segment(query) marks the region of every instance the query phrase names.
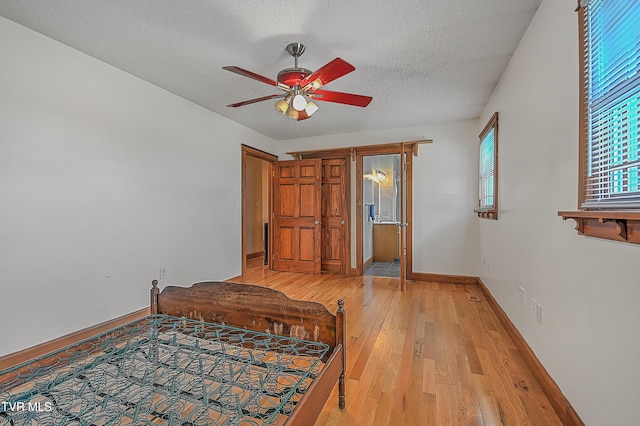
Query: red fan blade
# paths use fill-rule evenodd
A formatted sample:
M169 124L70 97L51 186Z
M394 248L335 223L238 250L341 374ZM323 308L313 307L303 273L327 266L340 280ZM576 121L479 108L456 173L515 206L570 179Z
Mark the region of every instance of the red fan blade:
M365 107L372 101L373 97L354 94L322 90L312 90L314 91L307 92L314 100L332 102L356 106Z
M282 98L286 96L286 94L272 94L274 95L270 95L245 101L240 102L228 105L226 106L229 107L238 107L263 101L264 101L276 98Z
M355 67L340 58L336 58L311 74L300 82L300 87L305 87L307 84L312 83L316 80L320 80L321 84L325 85L334 80L355 70Z
M227 66L222 68L225 70L230 71L243 76L268 84L272 86L278 87L285 90L290 88L286 85L278 82L267 77L265 77L247 70L240 68L236 66Z

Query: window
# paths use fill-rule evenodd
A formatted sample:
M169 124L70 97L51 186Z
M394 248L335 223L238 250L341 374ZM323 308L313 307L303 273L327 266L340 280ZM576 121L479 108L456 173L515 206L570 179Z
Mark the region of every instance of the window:
M578 211L557 212L564 219L575 219L578 234L640 244L640 24L640 2L627 0L579 0L580 99L579 164L579 190Z
M497 219L497 192L498 138L498 113L496 112L486 125L480 135L479 160L479 202L478 209L475 210L479 217L493 219Z
M583 2L582 24L584 33L584 46L580 49L583 55L585 89L583 110L586 114L581 144L585 162L582 179L583 192L579 207L583 209L609 209L640 208L640 13L640 2L625 0L592 0Z

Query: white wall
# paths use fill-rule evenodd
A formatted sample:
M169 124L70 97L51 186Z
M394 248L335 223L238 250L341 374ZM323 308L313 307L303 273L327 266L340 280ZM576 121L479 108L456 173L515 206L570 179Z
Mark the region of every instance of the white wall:
M274 152L273 141L141 80L0 17L0 91L0 290L2 295L0 317L4 332L0 344L0 356L147 306L151 279L158 278L160 266L166 268L166 283L184 284L206 279L222 279L241 274L241 143Z
M416 127L287 140L286 151L299 151L365 145L371 145L427 139L433 139L433 143L420 145L418 157L413 157L413 178L414 188L413 201L414 225L413 272L477 276L479 272L478 241L478 219L472 210L477 206L477 146L473 143L478 137L478 120L459 122L428 124ZM352 244L352 266L355 265L355 248ZM352 223L355 223L354 203L352 199ZM287 157L283 149L279 154L283 159ZM355 241L355 229L352 227L352 241Z
M640 375L640 334L637 329L640 323L638 266L640 257L640 246L578 236L572 220L564 221L556 215L558 210L575 210L577 206L578 122L578 71L577 18L574 0L545 0L483 113L478 132L495 111L499 111L499 193L500 217L498 221L482 220L480 226L481 258L489 259L489 269L481 269L481 278L521 333L587 425L638 425L637 404ZM532 297L543 306L543 324L539 325L528 311ZM518 286L526 288L528 299L526 307L519 305Z

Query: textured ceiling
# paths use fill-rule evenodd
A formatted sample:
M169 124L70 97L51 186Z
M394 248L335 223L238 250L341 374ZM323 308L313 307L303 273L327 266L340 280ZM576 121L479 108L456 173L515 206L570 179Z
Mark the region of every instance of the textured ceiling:
M539 6L542 0L326 0L287 2L279 0L183 0L1 0L0 15L52 38L275 139L284 139L421 125L425 123L471 119L478 117ZM319 111L308 121L294 122L277 113L272 100L229 109L227 104L281 92L265 84L221 69L225 65L235 65L273 79L281 69L293 66L294 60L284 49L291 42L302 42L307 48L298 65L313 71L338 56L354 65L355 71L328 84L325 89L373 96L373 102L365 108L318 101Z

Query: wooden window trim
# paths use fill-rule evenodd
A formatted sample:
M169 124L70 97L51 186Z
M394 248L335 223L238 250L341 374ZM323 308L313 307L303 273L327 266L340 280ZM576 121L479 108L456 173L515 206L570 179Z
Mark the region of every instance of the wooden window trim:
M479 135L480 144L488 132L492 129L494 129L494 169L493 192L494 202L492 207L488 208L478 208L473 210L480 218L496 220L498 219L498 132L498 112L495 112L489 120Z
M581 207L585 200L586 189L585 184L587 165L588 111L587 62L587 56L583 47L585 43L586 34L584 25L586 8L580 6L579 0L576 11L578 16L578 25L579 61L578 76L580 88L579 95L579 135L578 140L579 148L578 187L578 210L572 211L559 211L558 215L564 220L571 219L575 220L578 234L593 237L631 243L640 244L640 209L619 210L601 209L587 209Z

